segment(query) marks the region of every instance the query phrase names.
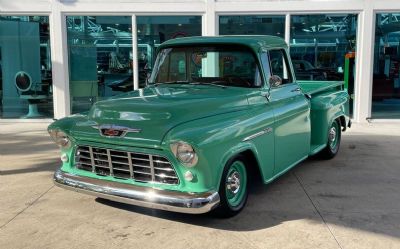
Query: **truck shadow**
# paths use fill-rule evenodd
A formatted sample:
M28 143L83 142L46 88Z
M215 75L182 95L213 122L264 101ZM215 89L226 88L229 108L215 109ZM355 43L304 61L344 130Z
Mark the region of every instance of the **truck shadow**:
M19 134L0 134L1 138L0 145L0 156L17 156L35 155L39 153L49 153L49 151L58 153L58 148L47 134L45 130L34 130L27 132L22 132Z
M312 224L331 224L354 229L383 234L394 237L400 237L400 230L397 226L400 222L400 196L397 191L400 187L400 169L399 165L400 155L397 148L400 143L400 137L396 136L358 135L345 135L343 139L340 154L333 160L323 161L313 158L308 159L269 185L257 184L251 185L249 198L245 209L237 216L227 219L216 218L210 214L198 215L189 215L149 209L119 203L97 198L97 202L116 208L172 221L223 230L234 231L254 231L276 226L285 222L297 220L305 220Z
M5 175L24 174L30 173L45 172L54 172L59 166L60 162L58 158L54 158L56 159L52 159L40 160L34 164L31 163L28 168L22 168L4 169L0 168L0 175L7 176Z
M264 185L260 183L253 184L250 189L250 195L245 209L239 215L229 218L222 218L215 216L212 212L198 215L184 214L158 210L149 209L99 198L96 198L96 202L107 205L112 207L159 218L173 221L212 228L216 229L236 231L249 231L263 229L277 225L287 220L304 218L304 216L288 216L288 214L280 215L270 210L266 210L266 207L258 201L261 194L271 197L271 187L278 184L281 181L285 181L286 178L290 178L290 176L283 176L283 177L270 185ZM273 204L269 202L268 206L273 206Z

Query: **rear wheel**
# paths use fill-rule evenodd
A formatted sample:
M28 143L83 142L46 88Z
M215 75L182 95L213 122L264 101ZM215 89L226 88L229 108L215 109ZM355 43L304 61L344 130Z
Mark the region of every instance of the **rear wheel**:
M242 157L238 157L228 162L224 169L219 189L220 201L220 206L214 211L218 216L227 218L235 215L239 213L244 207L247 201L248 193L247 183L248 179L246 166L244 161Z
M328 139L326 147L320 152L319 156L324 159L331 159L336 156L339 150L341 139L341 128L339 120L335 120L331 125L328 131Z

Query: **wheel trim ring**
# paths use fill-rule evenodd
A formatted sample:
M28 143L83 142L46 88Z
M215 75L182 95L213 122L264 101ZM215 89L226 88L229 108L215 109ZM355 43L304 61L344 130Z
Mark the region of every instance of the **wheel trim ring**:
M225 191L228 204L233 207L240 205L245 195L246 188L247 182L247 175L245 166L242 162L236 161L231 165L225 180ZM230 179L234 174L238 174L239 176L239 186L236 193L233 193L229 187L227 186L231 184Z
M337 146L339 138L339 134L338 130L339 128L337 122L334 122L330 128L329 131L328 135L329 145L331 149L335 149Z

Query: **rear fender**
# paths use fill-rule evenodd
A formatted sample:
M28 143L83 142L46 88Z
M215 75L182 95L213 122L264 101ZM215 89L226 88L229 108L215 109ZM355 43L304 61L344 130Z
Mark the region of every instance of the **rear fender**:
M329 92L321 94L316 96L311 99L311 145L323 145L327 143L327 132L332 122L340 117L348 117L348 93L344 91L337 92Z

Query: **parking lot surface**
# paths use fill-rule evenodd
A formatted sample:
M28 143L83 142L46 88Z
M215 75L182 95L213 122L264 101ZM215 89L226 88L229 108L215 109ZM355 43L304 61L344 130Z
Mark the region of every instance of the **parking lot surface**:
M5 122L0 124L0 248L186 248L373 248L400 248L400 124L386 124L382 123L354 125L350 131L343 134L341 148L337 157L329 161L308 159L269 185L256 184L252 187L247 205L243 212L231 219L220 219L207 215L186 215L152 210L103 200L55 187L52 181L52 175L59 165L58 149L45 131L47 123L22 123L16 124Z

